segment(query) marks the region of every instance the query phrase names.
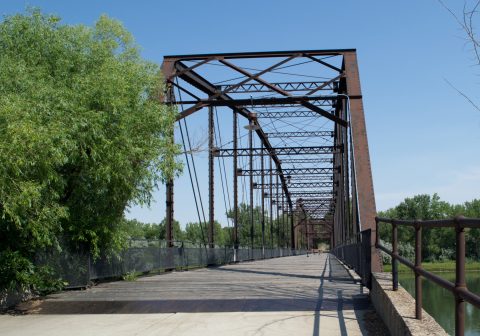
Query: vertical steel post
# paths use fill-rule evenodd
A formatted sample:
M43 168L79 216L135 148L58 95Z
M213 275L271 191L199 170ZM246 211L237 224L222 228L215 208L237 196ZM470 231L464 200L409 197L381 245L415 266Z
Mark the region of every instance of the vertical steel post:
M455 217L456 233L456 266L455 297L455 335L459 336L464 335L465 331L465 303L463 298L458 294L458 290L462 290L466 289L465 268L465 230L460 221L461 217Z
M165 238L167 241L167 247L173 247L173 232L174 210L174 180L172 176L166 183L166 214L165 231L166 229ZM172 87L168 84L166 94L166 101L171 102L175 100ZM173 64L170 63L162 65L162 71L172 71L171 66L172 68ZM171 141L174 142L174 126L170 131Z
M277 240L276 238L277 246L279 249L280 247L280 229L279 210L279 177L277 173L276 176L276 234Z
M374 219L376 214L376 209L370 160L368 147L368 143L363 104L362 99L351 99L350 104L351 132L354 157L355 170L356 192L360 196L357 198L360 226L361 230L371 229L375 229ZM345 71L348 96L362 96L361 90L356 51L344 52L344 59L343 70ZM382 266L379 253L372 242L371 249L372 262L371 267L373 272L378 272L382 270Z
M250 205L250 245L252 256L253 258L254 238L254 225L253 192L253 175L251 172L249 177L250 193L249 197ZM249 146L249 167L250 171L253 171L253 128L254 124L252 119L250 117L249 122L248 134Z
M238 116L236 111L233 111L233 172L234 178L233 182L233 186L234 218L233 240L234 250L234 262L238 261L237 260L237 252L239 246L238 235L238 177L237 173L238 167L238 158L237 151L238 145L237 124L237 120Z
M290 203L289 207L290 213L290 247L293 251L294 250L296 249L295 242L294 223L293 207Z
M285 248L286 240L285 223L285 215L284 198L284 191L282 190L281 198L282 220L282 247Z
M265 189L264 185L265 181L264 175L264 155L263 150L264 146L262 141L261 146L261 195L261 228L262 250L262 257L264 260L265 256Z
M392 259L392 279L393 291L397 291L398 289L398 262L396 258L398 255L398 230L397 225L395 221L392 221L392 250L393 254Z
M270 247L272 250L271 254L272 252L273 254L273 245L274 247L273 240L274 235L273 230L273 202L272 204L273 198L273 161L271 157L270 156L269 183L269 196L270 204Z
M305 231L306 247L307 251L308 251L310 247L309 244L309 232L308 232L309 230L310 218L307 218L305 221Z
M166 238L168 247L173 247L173 234L174 200L174 183L172 178L166 184Z
M349 239L353 237L356 232L353 232L350 213L351 213L350 200L349 162L348 132L348 128L342 128L342 132L343 138L342 140L343 146L342 156L344 177L344 187L343 185L345 196L345 212L344 217L345 225L347 229L347 233L346 238ZM343 110L344 120L348 120L348 116L347 105L345 100L342 105Z
M416 222L415 225L415 313L416 319L422 320L422 277L418 274L418 270L420 270L422 265L422 253L421 249L422 241L422 228L420 223Z
M209 165L209 217L208 238L209 248L214 248L214 159L213 155L214 143L214 120L213 107L209 105L208 112L208 122L209 146L209 157L208 161Z

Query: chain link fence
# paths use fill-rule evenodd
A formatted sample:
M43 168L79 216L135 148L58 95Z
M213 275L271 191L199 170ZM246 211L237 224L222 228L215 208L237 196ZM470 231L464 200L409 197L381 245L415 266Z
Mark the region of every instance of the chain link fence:
M307 250L294 250L282 248L267 249L257 248L240 248L236 250L231 246L208 248L185 242L175 242L173 247L167 247L167 242L158 240L130 240L128 248L116 254L103 255L95 259L87 252L65 250L50 250L37 253L35 261L37 265L45 265L51 268L55 276L67 282L67 288L73 288L86 287L93 281L119 278L128 274L142 274L158 272L169 270L184 270L201 267L225 265L231 263L306 254Z

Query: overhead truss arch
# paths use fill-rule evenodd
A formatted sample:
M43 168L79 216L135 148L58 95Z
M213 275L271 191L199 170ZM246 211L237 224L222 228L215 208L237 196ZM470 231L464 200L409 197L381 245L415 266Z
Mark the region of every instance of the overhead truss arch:
M277 207L277 218L280 211L288 216L290 229L287 235L290 239L287 243L292 248L301 243L297 236L305 235L303 242L311 246L318 237L324 237L325 230L315 228L328 225L330 242L332 247L355 237L361 230L370 229L375 230L375 204L361 91L360 87L356 49L339 49L335 50L313 50L182 55L165 56L162 68L166 90L163 99L165 103L181 106L177 120L186 118L203 109L209 109L209 139L213 138L213 108L231 109L235 121L237 114L247 120L249 147L239 148L236 120L233 129L233 140L218 147L209 140L210 185L213 185L213 162L215 158L230 158L234 161L232 174L234 193L238 192L238 178L244 176L250 179L250 200L255 190L261 189L261 207L264 214L268 209L265 202ZM167 188L167 229L172 230L173 210L173 181L169 181ZM250 163L245 167L238 167L240 157L247 157ZM238 197L234 194L234 214L238 215ZM253 133L261 145L253 146ZM213 186L210 190L209 201L213 204ZM373 268L380 267L377 260L372 260ZM319 225L309 225L308 221L316 221ZM211 232L209 239L212 246L214 238ZM238 218L233 218L233 224L237 226ZM209 221L211 226L214 218L212 213ZM182 97L175 94L175 90L182 93ZM268 216L273 217L274 213L271 209ZM372 253L376 254L372 243Z

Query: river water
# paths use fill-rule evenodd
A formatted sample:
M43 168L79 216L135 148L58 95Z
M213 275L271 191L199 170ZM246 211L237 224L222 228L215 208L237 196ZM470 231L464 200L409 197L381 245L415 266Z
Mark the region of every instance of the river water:
M423 307L450 335L454 335L455 323L454 297L450 292L435 284L423 278ZM470 304L466 304L465 329L465 335L472 336L480 336L480 309L477 309ZM399 273L399 282L414 298L415 287L414 276L413 272L409 273ZM480 293L480 272L469 272L467 275L467 286L469 290L476 293ZM455 272L442 272L437 274L450 282L455 282Z

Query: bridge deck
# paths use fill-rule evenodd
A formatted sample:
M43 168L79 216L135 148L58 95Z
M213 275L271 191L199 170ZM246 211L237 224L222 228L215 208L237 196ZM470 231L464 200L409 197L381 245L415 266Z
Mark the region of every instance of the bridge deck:
M107 335L212 335L216 334L231 335L352 335L385 334L371 307L367 289L355 282L341 264L329 254L280 258L185 272L177 272L140 278L133 282L121 281L101 284L85 291L70 291L49 296L46 300L24 306L30 314L23 316L0 316L0 335L18 335L22 334L49 335L63 334L68 330L69 336L98 334Z

